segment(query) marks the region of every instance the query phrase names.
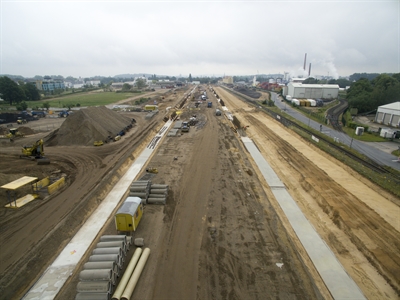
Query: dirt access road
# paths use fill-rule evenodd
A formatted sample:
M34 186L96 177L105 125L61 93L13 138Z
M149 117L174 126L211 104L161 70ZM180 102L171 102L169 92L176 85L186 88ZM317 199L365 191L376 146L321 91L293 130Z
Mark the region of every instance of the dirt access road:
M218 87L217 92L224 100L230 111L234 113L244 126L249 126L246 132L249 137L253 139L264 156L287 187L290 193L319 234L329 246L366 296L370 299L398 299L400 289L400 219L400 199L384 191L348 168L289 131L279 123L252 107L247 105L222 89ZM272 204L279 213L279 206L272 200Z
M199 121L188 133L175 137L166 137L150 161L149 166L156 167L159 173L153 177L152 183L169 184L170 192L166 206L146 205L142 220L134 237L144 237L145 245L151 249L150 258L131 299L313 299L322 298L329 299L329 296L319 280L314 280L299 258L298 254L269 201L241 143L224 117L215 117L216 98L210 95L214 108L207 108L206 103L202 103L199 109L186 110L181 119L186 120L194 113ZM76 292L79 269L56 299L72 299ZM113 219L102 234L116 234ZM195 107L192 101L189 107Z

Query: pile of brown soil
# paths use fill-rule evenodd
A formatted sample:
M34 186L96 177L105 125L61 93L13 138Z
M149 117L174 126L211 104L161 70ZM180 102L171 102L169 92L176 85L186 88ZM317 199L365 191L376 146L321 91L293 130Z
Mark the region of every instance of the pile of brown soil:
M4 127L5 126L0 126L0 135L4 135L8 134L9 131L8 128Z
M22 134L26 136L27 135L31 135L37 133L32 129L28 127L22 126L20 127L18 127L18 131ZM9 132L9 128L2 126L0 126L0 135L7 135Z
M100 107L91 107L83 109L73 113L65 120L60 128L44 138L47 146L59 146L82 145L93 145L93 141L106 140L108 136L114 137L121 131L131 124L131 119L107 108L104 106Z
M24 135L26 136L27 135L31 135L37 133L34 130L29 127L21 126L22 127L18 127L18 131Z

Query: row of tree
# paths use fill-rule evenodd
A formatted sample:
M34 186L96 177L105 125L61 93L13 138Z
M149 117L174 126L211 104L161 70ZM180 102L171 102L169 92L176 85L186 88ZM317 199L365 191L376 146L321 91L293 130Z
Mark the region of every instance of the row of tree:
M40 100L40 95L39 91L34 83L27 83L23 81L20 81L17 83L6 76L2 76L4 77L0 77L0 97L5 101L6 101L11 105L20 103L24 101L33 101Z
M379 106L395 102L400 100L400 73L391 75L387 74L381 74L371 80L366 78L362 78L352 84L350 88L347 91L347 98L350 108L357 108L359 113L363 113L374 112Z
M344 78L334 79L323 79L319 80L312 77L310 77L301 82L304 84L335 84L339 85L340 88L345 88L351 86L352 82L351 81Z

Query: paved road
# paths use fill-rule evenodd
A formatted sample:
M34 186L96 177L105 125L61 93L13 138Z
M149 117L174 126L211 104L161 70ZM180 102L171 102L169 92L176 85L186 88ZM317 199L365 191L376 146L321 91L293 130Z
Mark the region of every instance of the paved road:
M342 132L339 132L331 128L324 125L321 127L321 124L308 118L308 117L300 113L285 102L281 102L277 97L276 93L271 92L271 96L273 101L275 101L275 105L285 111L286 113L307 125L316 130L320 130L320 128L325 135L335 138L338 138L339 142L351 147L352 148L363 154L380 164L392 167L393 169L400 170L400 163L396 162L398 157L385 152L377 147L377 143L368 143L361 141L356 140L346 134ZM397 143L393 143L393 149L397 149ZM382 144L387 148L390 144L386 143Z

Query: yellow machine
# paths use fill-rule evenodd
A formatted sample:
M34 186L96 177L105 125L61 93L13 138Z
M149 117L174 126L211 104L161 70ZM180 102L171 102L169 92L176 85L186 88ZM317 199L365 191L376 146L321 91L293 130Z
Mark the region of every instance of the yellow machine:
M43 158L44 157L43 140L41 139L37 141L30 147L28 146L23 146L22 150L22 154L21 157L41 158Z
M152 173L157 174L158 173L158 169L156 168L155 168L149 167L151 168L147 168L146 171L148 173Z
M23 134L18 131L18 128L11 128L10 127L9 132L6 136L8 138L12 141L13 139L23 137Z
M101 146L105 143L104 142L100 140L101 141L96 141L94 142L94 146Z
M22 151L22 155L20 155L20 158L27 158L32 160L36 160L38 165L45 165L50 164L50 160L49 159L45 157L43 144L43 140L41 139L37 141L30 147L26 146L25 146L21 149Z
M25 119L20 118L22 117L18 117L17 124L26 124L27 122L27 120Z

